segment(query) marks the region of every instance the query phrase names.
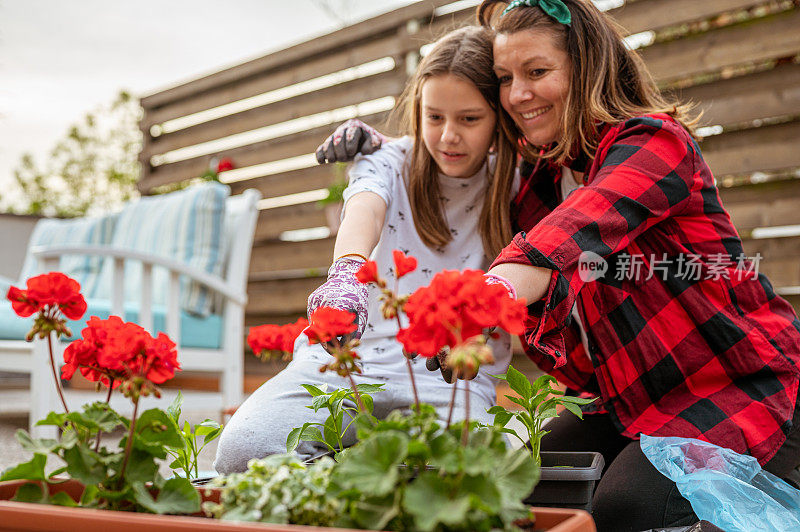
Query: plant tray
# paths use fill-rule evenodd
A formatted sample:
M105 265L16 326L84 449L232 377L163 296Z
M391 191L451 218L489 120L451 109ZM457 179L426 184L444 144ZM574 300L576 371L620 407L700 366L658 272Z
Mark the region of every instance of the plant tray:
M569 452L543 451L541 455L541 473L540 480L531 494L523 502L532 506L540 506L581 509L591 513L593 492L596 483L601 477L604 466L604 460L601 454L596 452Z

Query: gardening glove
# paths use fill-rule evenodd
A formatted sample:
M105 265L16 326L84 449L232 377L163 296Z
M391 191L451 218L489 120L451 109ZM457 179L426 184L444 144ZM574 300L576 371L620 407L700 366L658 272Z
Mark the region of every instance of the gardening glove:
M309 317L318 307L325 306L349 311L356 315L355 322L357 329L353 332L338 339L342 345L353 338L360 338L366 327L368 316L368 293L367 286L356 279L355 275L365 261L360 257L349 255L338 258L329 268L327 281L308 296L307 312ZM323 346L329 353L333 345L329 342Z
M338 162L351 162L357 154L370 154L377 150L388 139L378 131L357 119L350 119L339 126L316 150L316 157L319 164Z

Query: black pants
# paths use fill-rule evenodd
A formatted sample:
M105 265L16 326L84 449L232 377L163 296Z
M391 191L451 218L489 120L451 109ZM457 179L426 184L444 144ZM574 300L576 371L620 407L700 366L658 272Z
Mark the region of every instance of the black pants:
M570 413L566 412L547 423L546 430L551 431L542 439L542 451L596 451L602 454L606 464L603 476L596 487L593 502L593 516L599 532L625 531L630 532L661 528L691 525L699 520L693 511L689 502L679 492L676 484L657 470L649 461L641 450L639 442L620 435L607 414L587 415L582 421ZM775 457L765 464L764 469L796 485L797 468L800 464L800 409L795 410L793 430Z

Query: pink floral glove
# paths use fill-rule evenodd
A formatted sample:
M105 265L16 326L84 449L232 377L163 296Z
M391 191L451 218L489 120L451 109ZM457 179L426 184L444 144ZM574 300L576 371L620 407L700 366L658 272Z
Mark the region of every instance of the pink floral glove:
M340 339L342 343L354 338L360 338L366 327L368 316L368 293L367 286L356 279L355 275L364 263L364 259L354 256L345 256L336 260L329 269L327 281L309 295L307 309L309 317L318 307L325 306L353 312L356 316L356 331Z
M316 150L316 157L319 164L338 162L351 162L358 153L366 155L372 153L381 147L388 139L378 131L357 119L350 119L339 126Z

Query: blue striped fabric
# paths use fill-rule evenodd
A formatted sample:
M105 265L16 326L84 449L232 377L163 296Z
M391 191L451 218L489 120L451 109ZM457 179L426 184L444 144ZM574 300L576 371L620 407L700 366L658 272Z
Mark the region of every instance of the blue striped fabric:
M180 191L159 196L144 197L137 201L127 204L119 216L117 227L111 242L111 246L134 250L177 260L212 274L219 274L222 267L223 243L223 222L225 214L225 201L231 191L228 186L213 182L199 185ZM210 315L212 298L208 290L185 279L181 279L181 308L188 312L202 316ZM126 260L125 273L125 301L138 302L141 298L141 263ZM112 291L113 260L106 260L103 264L99 281L91 296L96 299L110 299ZM168 274L164 269L155 267L153 271L153 303L166 305L168 280Z
M31 247L40 246L73 245L107 245L111 241L118 214L111 214L103 216L72 219L42 219L36 225L29 240L28 252L25 258L20 278L23 283L29 278L43 272L30 251ZM95 289L102 264L102 259L98 257L71 255L62 257L58 269L65 274L77 280L81 285L82 293L89 294Z

